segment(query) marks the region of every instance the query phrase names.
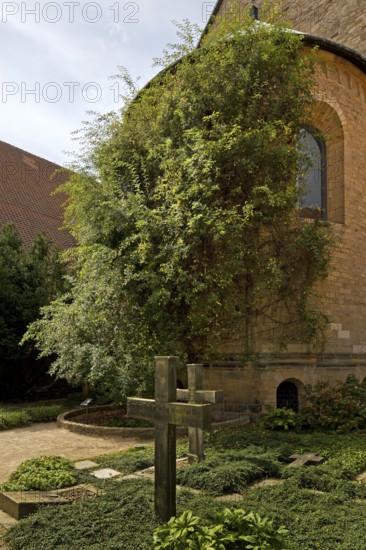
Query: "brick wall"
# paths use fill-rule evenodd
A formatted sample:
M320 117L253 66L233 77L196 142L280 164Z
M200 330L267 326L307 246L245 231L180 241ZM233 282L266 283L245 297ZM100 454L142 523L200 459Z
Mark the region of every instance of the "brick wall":
M274 338L257 342L257 351L262 353L262 365L247 364L213 365L205 370L205 387L225 390L225 400L232 402L261 403L264 408L276 406L276 388L285 380L295 381L300 392L304 384L313 384L319 381L344 381L349 374L355 374L360 381L366 379L366 127L366 74L352 64L336 54L318 50L319 62L316 69L317 91L317 102L312 114L312 123L322 134L326 144L327 156L327 205L328 217L339 237L339 243L335 252L329 277L318 286L319 305L331 320L325 347L312 354L301 342L289 345L285 354L280 354ZM357 50L366 56L366 0L297 0L292 2L284 0L283 6L295 29L330 39ZM243 342L238 341L223 344L221 352L228 355L244 353ZM244 9L253 3L245 0L234 3L236 17L244 13ZM223 2L216 21L223 17L229 2Z

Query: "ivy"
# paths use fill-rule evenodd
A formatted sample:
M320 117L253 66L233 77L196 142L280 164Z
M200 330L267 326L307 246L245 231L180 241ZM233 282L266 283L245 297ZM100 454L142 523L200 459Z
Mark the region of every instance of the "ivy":
M205 360L215 355L223 342L239 338L246 353L255 352L257 343L274 329L277 342L299 339L318 343L326 320L314 306L314 284L327 273L332 249L331 229L318 223L306 224L298 218L297 207L300 190L296 179L304 158L297 144L300 129L306 124L313 100L313 58L304 51L301 37L279 26L260 25L250 20L241 25L225 22L197 48L192 48L194 41L186 23L179 29L186 42L165 59L174 62L137 94L132 78L124 77L130 91L120 112L97 117L80 135L83 147L82 166L62 188L69 196L65 220L78 245L70 256L73 266L72 287L68 295L43 310L43 319L30 326L28 338L34 338L42 355L54 355L53 371L76 382L88 378L93 384L107 386L121 396L131 391L148 391L154 354L173 354L190 361ZM173 53L177 51L186 53L178 62Z

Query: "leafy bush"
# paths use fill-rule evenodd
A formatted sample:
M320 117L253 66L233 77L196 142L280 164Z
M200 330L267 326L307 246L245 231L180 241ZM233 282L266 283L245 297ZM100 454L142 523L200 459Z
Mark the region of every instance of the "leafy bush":
M279 408L273 410L269 412L262 418L261 423L261 427L272 430L286 430L293 429L301 427L302 420L302 416L290 409L283 408Z
M339 432L347 432L353 430L366 428L366 389L353 375L349 375L345 383L339 383L333 386L323 382L312 386L306 386L303 393L301 409L308 426L312 428L338 431Z
M170 519L168 523L155 529L154 536L154 550L184 550L188 549L215 550L230 549L234 550L245 549L280 550L286 548L285 537L287 530L282 526L276 529L268 518L263 519L258 515L251 512L247 513L241 509L230 510L226 508L220 512L216 513L211 521L203 520L199 517L194 515L190 510L185 511L180 517Z
M39 490L44 490L55 489L75 485L77 481L74 475L75 471L71 462L63 457L55 456L43 456L38 458L26 460L9 476L9 481L1 486L2 490L14 491Z

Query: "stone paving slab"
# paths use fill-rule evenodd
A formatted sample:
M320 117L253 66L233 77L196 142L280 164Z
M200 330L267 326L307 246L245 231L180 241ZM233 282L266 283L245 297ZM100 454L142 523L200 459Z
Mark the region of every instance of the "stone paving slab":
M364 472L360 474L356 477L356 480L362 483L366 483L366 472Z
M17 522L16 519L12 517L6 513L4 511L0 510L0 528L3 527L6 529L10 528L13 525Z
M108 468L104 468L104 469L97 470L92 472L93 473L90 474L99 479L107 479L122 475L119 471L112 469Z
M97 463L89 460L83 460L85 461L80 461L75 463L74 465L75 469L80 470L95 468L99 466Z
M284 480L275 478L268 478L257 482L256 482L250 485L250 488L258 488L263 487L272 486L280 484L283 484Z

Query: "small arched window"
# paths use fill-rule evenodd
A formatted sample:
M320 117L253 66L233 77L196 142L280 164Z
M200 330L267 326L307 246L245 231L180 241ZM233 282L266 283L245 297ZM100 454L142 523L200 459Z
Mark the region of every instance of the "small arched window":
M299 207L303 210L306 217L326 217L327 211L326 178L326 150L325 143L321 136L317 133L308 129L302 129L300 133L299 143L301 151L305 156L300 172L298 180L301 187L301 193L299 201Z

